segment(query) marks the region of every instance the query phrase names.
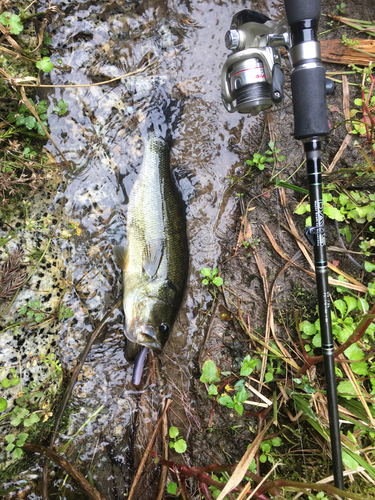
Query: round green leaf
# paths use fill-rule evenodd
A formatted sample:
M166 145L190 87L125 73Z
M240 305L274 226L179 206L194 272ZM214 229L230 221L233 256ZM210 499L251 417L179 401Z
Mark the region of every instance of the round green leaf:
M267 456L263 454L261 455L260 455L259 459L261 463L265 463L267 460Z
M209 268L204 268L201 270L201 274L202 274L207 277L211 277L211 272Z
M345 350L344 353L347 358L351 360L362 360L364 357L365 356L363 351L359 348L357 344L353 344Z
M268 453L269 453L271 449L271 446L268 441L261 443L260 447L263 452Z
M18 448L16 448L13 453L14 458L21 458L21 457L23 453L22 449Z
M169 428L169 434L170 438L174 439L179 435L179 431L177 427L175 427L173 426Z
M316 334L317 330L314 324L311 323L307 321L301 322L299 326L301 330L302 331L307 335L311 336Z
M11 443L7 445L5 449L10 452L11 451L15 448L15 445Z
M346 303L348 308L347 310L347 314L348 314L352 311L357 309L357 305L358 303L356 298L352 296L344 296L344 299Z
M169 482L169 483L167 487L167 493L171 494L176 495L177 491L177 484L173 482Z
M7 378L3 379L1 382L1 386L6 389L7 388L10 386L10 380Z
M29 130L32 130L35 125L36 121L35 117L33 116L27 116L25 119L24 123L25 127Z
M276 437L271 440L273 441L271 441L273 446L281 446L282 442L281 438L280 437Z
M373 272L375 269L375 264L371 263L372 262L365 261L364 264L365 268L367 272Z
M37 413L33 413L30 415L30 419L32 423L36 423L40 421L40 418Z
M14 376L10 382L11 385L14 386L19 384L20 382L20 380L18 376L15 377Z
M322 343L321 339L321 335L319 332L318 334L314 336L312 342L315 347L321 347Z
M183 453L186 451L187 447L187 445L184 439L180 438L179 440L175 442L175 451L178 453Z
M344 317L347 309L347 303L342 300L335 300L334 302L334 306L338 309L341 315L341 317Z
M361 376L366 376L368 373L368 366L367 362L363 362L359 363L351 363L350 366L353 372L358 375Z
M53 67L53 63L49 60L44 60L44 59L41 61L40 68L43 72L49 73L48 72L52 71Z
M5 436L5 440L9 443L11 443L15 440L15 436L13 434L9 434Z
M265 381L268 383L272 381L274 377L273 378L273 373L269 372L268 371L265 375Z
M207 360L204 364L202 370L202 374L200 378L200 380L204 383L214 383L219 381L220 380L218 376L220 372L213 361L211 360Z
M229 395L222 395L218 400L219 403L223 405L228 407L229 408L233 408L235 405L234 401L232 399Z
M222 278L218 277L216 277L212 280L215 285L219 287L220 286L224 283L223 282Z

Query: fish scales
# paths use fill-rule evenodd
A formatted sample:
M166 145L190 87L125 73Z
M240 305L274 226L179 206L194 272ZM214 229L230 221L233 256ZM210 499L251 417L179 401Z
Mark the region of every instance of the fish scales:
M141 275L145 284L150 278L144 270L145 253L143 249L151 247L154 251L149 258L157 260L159 256L159 251L162 255L155 276L161 278L168 278L182 295L185 282L185 271L182 267L186 256L185 227L183 209L171 177L169 161L170 148L165 140L152 133L147 136L144 158L139 176L131 192L129 201L127 229L128 249L128 263L127 272L124 278L127 294L134 288L139 288Z
M127 250L120 247L114 248L116 261L123 270L123 300L125 316L125 334L127 338L126 349L128 359L132 359L137 355L132 383L139 384L145 356L145 348L151 348L157 352L161 351L168 337L183 296L188 267L188 258L184 207L171 175L169 162L170 141L153 131L148 133L145 142L144 157L140 171L129 197L127 224ZM140 351L138 346L145 346Z

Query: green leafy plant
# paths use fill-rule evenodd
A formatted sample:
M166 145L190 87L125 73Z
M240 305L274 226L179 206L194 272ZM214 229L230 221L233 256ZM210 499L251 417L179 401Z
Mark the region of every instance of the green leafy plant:
M64 115L67 111L68 104L65 100L61 99L60 99L57 104L57 105L54 106L53 111L57 113L60 116Z
M245 382L243 379L239 379L234 386L235 393L233 397L232 397L227 393L219 397L218 401L220 404L229 408L234 408L238 414L242 416L244 408L243 407L243 403L248 399L248 394L245 387Z
M41 135L45 137L45 133L39 122L36 119L29 110L25 104L21 104L19 111L8 114L7 118L10 123L13 123L17 126L23 126L26 130L30 131L34 129ZM29 99L30 104L34 107L41 121L46 128L48 127L47 121L47 116L46 112L48 108L47 102L46 100L42 100L35 104L32 99Z
M36 67L46 73L48 73L53 70L53 64L50 60L50 57L48 56L44 56L41 61L37 61L36 63Z
M60 362L55 356L52 352L50 355L45 355L41 354L40 358L48 367L51 378L58 379L62 376L62 367Z
M31 394L28 388L23 388L22 392L16 400L17 405L13 408L11 412L0 416L0 421L9 416L11 426L17 427L21 424L25 427L30 427L35 423L37 423L40 419L36 412L32 412L26 407L31 397ZM5 438L8 444L6 450L9 452L13 451L14 458L20 458L22 454L21 448L29 435L21 432L18 436L17 442L14 434L7 434ZM1 386L4 390L4 391L19 384L20 380L14 368L11 368L8 376L1 380ZM6 411L8 405L7 401L4 397L0 397L0 414ZM36 392L33 397L43 396L43 394Z
M275 437L270 440L266 440L261 443L260 446L261 452L262 452L259 458L260 462L264 463L268 461L273 464L275 462L274 453L270 453L273 447L278 447L282 445L282 439L279 437Z
M5 11L7 12L3 12L0 16L0 22L2 25L10 28L10 33L14 35L17 35L22 32L23 28L23 26L21 22L20 18L18 15Z
M3 397L4 392L11 388L20 384L20 379L17 374L15 369L11 368L8 374L4 377L5 368L1 372L3 377L0 383L3 392L0 396L0 421L7 419L10 426L21 430L17 437L10 431L5 437L8 444L6 448L7 452L13 452L13 457L17 459L22 456L22 447L29 434L23 431L30 429L41 420L41 416L43 416L43 422L52 416L52 412L49 411L49 405L44 399L42 404L41 400L45 395L41 386L37 386L36 382L32 382L26 387L24 386L15 401L15 406L7 414L6 411L8 406L7 399ZM41 356L42 360L48 365L51 379L57 378L61 381L62 369L58 360L54 358L54 353L47 356ZM50 384L46 381L46 387Z
M323 213L331 219L340 222L346 222L347 224L344 228L340 229L340 233L344 236L349 244L352 238L350 227L350 222L353 221L360 224L373 222L375 218L375 194L362 191L353 191L349 194L341 192L337 192L337 187L333 182L324 187L323 200ZM360 248L366 255L371 247L375 246L375 238L369 237L365 239L361 238ZM297 206L294 213L300 215L309 214L311 210L310 205L308 201L304 201ZM311 217L307 216L305 223L306 227L311 225ZM373 233L375 229L371 224L368 230Z
M74 316L74 311L73 311L69 308L65 306L61 306L60 311L59 309L58 317L59 319L63 319L70 318Z
M333 336L342 344L348 340L358 325L362 314L368 311L369 305L365 298L358 298L352 295L344 295L342 299L338 299L333 302L334 308L331 312L332 326ZM365 351L369 349L375 338L375 324L371 323L367 329L365 334L361 341L353 344L344 351L345 356L351 361L350 366L353 372L362 377L372 375L374 371L372 363L365 361ZM320 322L318 318L313 324L308 321L304 321L299 325L302 332L302 338L308 340L312 345L306 344L305 347L307 353L313 348L317 348L321 347L321 341ZM338 392L346 392L347 386L345 382L341 382L338 386ZM374 394L375 381L371 378ZM340 370L341 378L342 374Z
M204 383L209 383L209 395L216 395L218 394L216 385L213 384L220 381L220 371L212 360L206 360L202 368L202 374L200 380Z
M233 389L228 383L225 387L225 393L219 395L219 392L216 383L220 381L220 371L212 360L207 360L202 367L202 373L200 380L204 383L210 384L208 390L209 396L216 396L218 403L229 408L234 408L241 416L243 413L243 403L247 400L248 396L245 386L245 381L242 377L235 383ZM249 354L247 355L244 360L241 366L240 375L246 377L250 375L258 364L258 359L251 359ZM228 393L234 391L234 395L232 396Z
M170 448L175 450L177 453L181 453L181 454L185 452L187 448L187 444L185 440L181 437L177 437L179 436L179 431L177 427L173 426L169 428L169 436L172 440L169 444Z
M9 434L5 436L5 439L8 444L5 449L9 452L13 451L13 454L14 458L19 458L22 456L23 452L21 448L22 448L25 442L29 435L28 433L22 433L22 432L18 434L17 438L17 440L15 435L13 434Z
M344 10L346 6L347 5L343 2L340 2L342 3L336 5L336 7L337 13L342 14L344 14ZM331 12L332 15L334 15L334 12Z
M37 323L43 320L45 316L44 312L40 310L41 304L42 303L38 300L33 300L35 301L29 301L27 305L22 306L20 310L19 309L20 314L25 315L30 319L34 319Z
M250 167L254 166L258 168L260 171L264 170L265 166L269 163L273 163L273 157L271 156L265 156L268 155L272 155L272 151L268 150L264 155L258 153L254 153L253 158L250 160L246 160L246 163L251 166Z
M214 268L212 271L208 268L204 268L201 270L201 274L206 277L206 278L202 280L203 285L208 285L212 284L218 287L222 285L223 283L223 279L216 275L218 274L218 268Z
M242 243L242 244L245 248L249 248L250 247L253 249L255 249L256 246L259 245L260 241L260 238L254 237L250 238L247 239L249 240L244 240Z

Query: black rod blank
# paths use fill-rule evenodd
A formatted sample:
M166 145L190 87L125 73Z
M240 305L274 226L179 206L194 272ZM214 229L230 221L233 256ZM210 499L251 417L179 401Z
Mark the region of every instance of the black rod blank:
M314 261L316 273L316 280L320 323L327 395L332 455L335 487L344 490L340 431L335 370L334 349L330 309L330 297L328 285L328 271L326 251L325 231L323 209L321 163L320 155L321 149L319 138L313 138L304 143L306 157L312 225L308 230L310 238L314 240Z

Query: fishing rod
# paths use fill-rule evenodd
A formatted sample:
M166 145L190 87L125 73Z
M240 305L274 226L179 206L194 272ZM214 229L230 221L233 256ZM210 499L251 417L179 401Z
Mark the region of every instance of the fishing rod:
M332 84L325 76L325 71L321 61L320 45L317 39L317 33L321 4L320 0L285 0L286 17L278 22L273 21L263 14L246 9L235 14L232 20L230 29L225 36L226 47L232 51L223 66L221 80L223 104L228 111L256 115L260 112L283 101L284 74L281 65L280 48L286 47L292 64L291 83L294 117L294 137L303 143L306 159L312 225L305 229L305 235L314 248L314 258L316 277L319 317L320 321L328 407L331 444L335 487L344 490L340 431L335 370L334 349L331 320L325 233L323 210L321 160L321 139L329 134L326 100L326 94L333 90Z

